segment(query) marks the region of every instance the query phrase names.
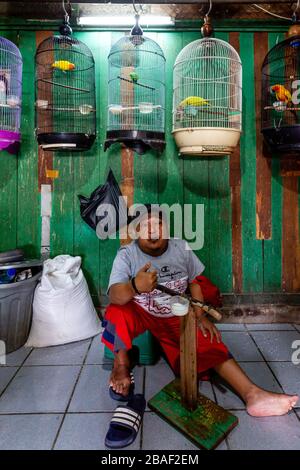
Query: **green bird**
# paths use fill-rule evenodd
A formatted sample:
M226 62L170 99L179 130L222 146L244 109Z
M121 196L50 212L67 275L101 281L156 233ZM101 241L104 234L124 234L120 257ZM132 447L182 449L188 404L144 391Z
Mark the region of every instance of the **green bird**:
M136 72L135 73L134 71L129 74L129 75L131 79L134 83L138 83L137 82L139 78Z

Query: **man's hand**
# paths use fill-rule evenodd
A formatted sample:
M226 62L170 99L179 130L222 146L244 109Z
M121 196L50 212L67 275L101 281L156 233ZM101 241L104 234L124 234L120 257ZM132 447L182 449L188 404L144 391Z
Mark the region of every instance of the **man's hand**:
M221 335L219 331L215 326L214 324L209 321L206 317L202 316L203 317L198 318L198 324L205 338L209 333L212 344L214 336L216 337L218 343L222 342L221 341Z
M149 272L147 271L151 268L151 264L150 262L146 264L137 272L137 273L135 277L135 283L136 287L140 293L149 292L151 292L155 287L157 283L157 272L156 270Z

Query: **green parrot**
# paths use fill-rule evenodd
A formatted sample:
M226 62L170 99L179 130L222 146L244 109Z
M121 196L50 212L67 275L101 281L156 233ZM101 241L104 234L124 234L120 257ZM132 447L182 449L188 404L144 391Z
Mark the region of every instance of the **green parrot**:
M134 83L138 83L137 82L139 78L136 72L133 71L132 73L131 71L129 75L131 79Z

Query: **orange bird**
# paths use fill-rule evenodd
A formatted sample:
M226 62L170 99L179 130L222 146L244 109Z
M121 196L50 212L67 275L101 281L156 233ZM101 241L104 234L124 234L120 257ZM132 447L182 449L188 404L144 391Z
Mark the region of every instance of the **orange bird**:
M292 101L292 96L289 90L286 89L283 85L277 84L275 86L274 84L271 88L272 91L275 92L277 101L283 102L287 104L291 103Z

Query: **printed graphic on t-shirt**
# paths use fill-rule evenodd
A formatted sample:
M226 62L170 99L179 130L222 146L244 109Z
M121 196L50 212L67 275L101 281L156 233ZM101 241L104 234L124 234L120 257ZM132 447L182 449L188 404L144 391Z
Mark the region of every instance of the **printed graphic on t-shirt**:
M179 270L171 270L170 266L167 265L162 267L161 268L158 274L158 279L160 283L165 282L163 281L171 280L175 278L175 275L178 279L178 274L179 276L182 272Z
M134 296L134 301L138 303L142 307L151 314L160 317L170 317L174 315L171 312L171 308L168 301L171 297L170 295L162 294L160 290L155 289L150 293L145 293L138 295ZM184 293L186 291L188 284L188 276L185 276L178 279L165 282L160 282L161 276L158 281L163 285L180 293Z

